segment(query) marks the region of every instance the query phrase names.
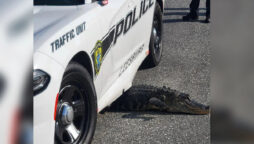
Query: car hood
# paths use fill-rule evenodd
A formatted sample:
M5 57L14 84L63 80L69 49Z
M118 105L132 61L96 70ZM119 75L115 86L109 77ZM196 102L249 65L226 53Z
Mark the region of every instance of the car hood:
M37 49L40 44L36 44L47 40L52 34L56 33L59 28L64 26L65 24L66 26L66 19L68 19L77 9L77 7L75 6L35 6L33 13L34 21L34 41L35 43L34 48Z

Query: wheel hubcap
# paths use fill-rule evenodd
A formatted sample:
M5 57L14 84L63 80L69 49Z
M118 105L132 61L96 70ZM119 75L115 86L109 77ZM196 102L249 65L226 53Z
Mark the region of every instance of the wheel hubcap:
M73 122L74 116L74 112L72 106L71 106L67 103L63 103L61 106L60 110L59 114L60 113L61 122L65 125L69 125Z

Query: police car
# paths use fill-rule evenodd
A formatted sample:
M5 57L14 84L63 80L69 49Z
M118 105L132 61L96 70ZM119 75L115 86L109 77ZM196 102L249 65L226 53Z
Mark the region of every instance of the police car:
M33 82L34 104L34 143L39 144L61 143L64 144L90 143L94 133L96 124L97 114L99 112L109 105L131 87L135 74L142 63L144 61L151 66L155 66L159 64L162 52L162 26L163 0L61 0L34 0L34 59Z

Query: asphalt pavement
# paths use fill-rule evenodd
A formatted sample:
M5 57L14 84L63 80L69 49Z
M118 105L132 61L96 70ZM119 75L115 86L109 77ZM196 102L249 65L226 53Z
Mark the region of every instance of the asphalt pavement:
M201 22L182 22L181 17L188 13L188 7L191 0L166 0L164 15L163 57L161 63L156 68L140 70L137 74L134 81L134 85L143 84L157 86L166 86L179 91L190 94L191 99L204 104L209 104L210 100L210 75L211 47L209 46L210 40L209 36L210 34L210 24L205 24ZM104 114L99 114L98 117L97 126L93 142L95 144L113 144L118 143L122 144L137 143L149 143L153 144L157 143L166 144L205 144L210 143L210 116L208 115L199 116L195 115L174 114L170 114L151 112L107 112ZM203 21L205 13L205 0L201 0L200 11L200 19Z

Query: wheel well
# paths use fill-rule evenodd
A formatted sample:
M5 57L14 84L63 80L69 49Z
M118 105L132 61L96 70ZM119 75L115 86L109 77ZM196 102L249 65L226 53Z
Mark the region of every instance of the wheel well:
M162 11L163 12L164 11L163 7L163 3L162 0L156 0L159 4Z
M93 73L92 64L90 59L87 53L82 51L78 53L71 59L72 60L69 62L74 62L78 63L88 70L88 71L92 78L93 78Z

